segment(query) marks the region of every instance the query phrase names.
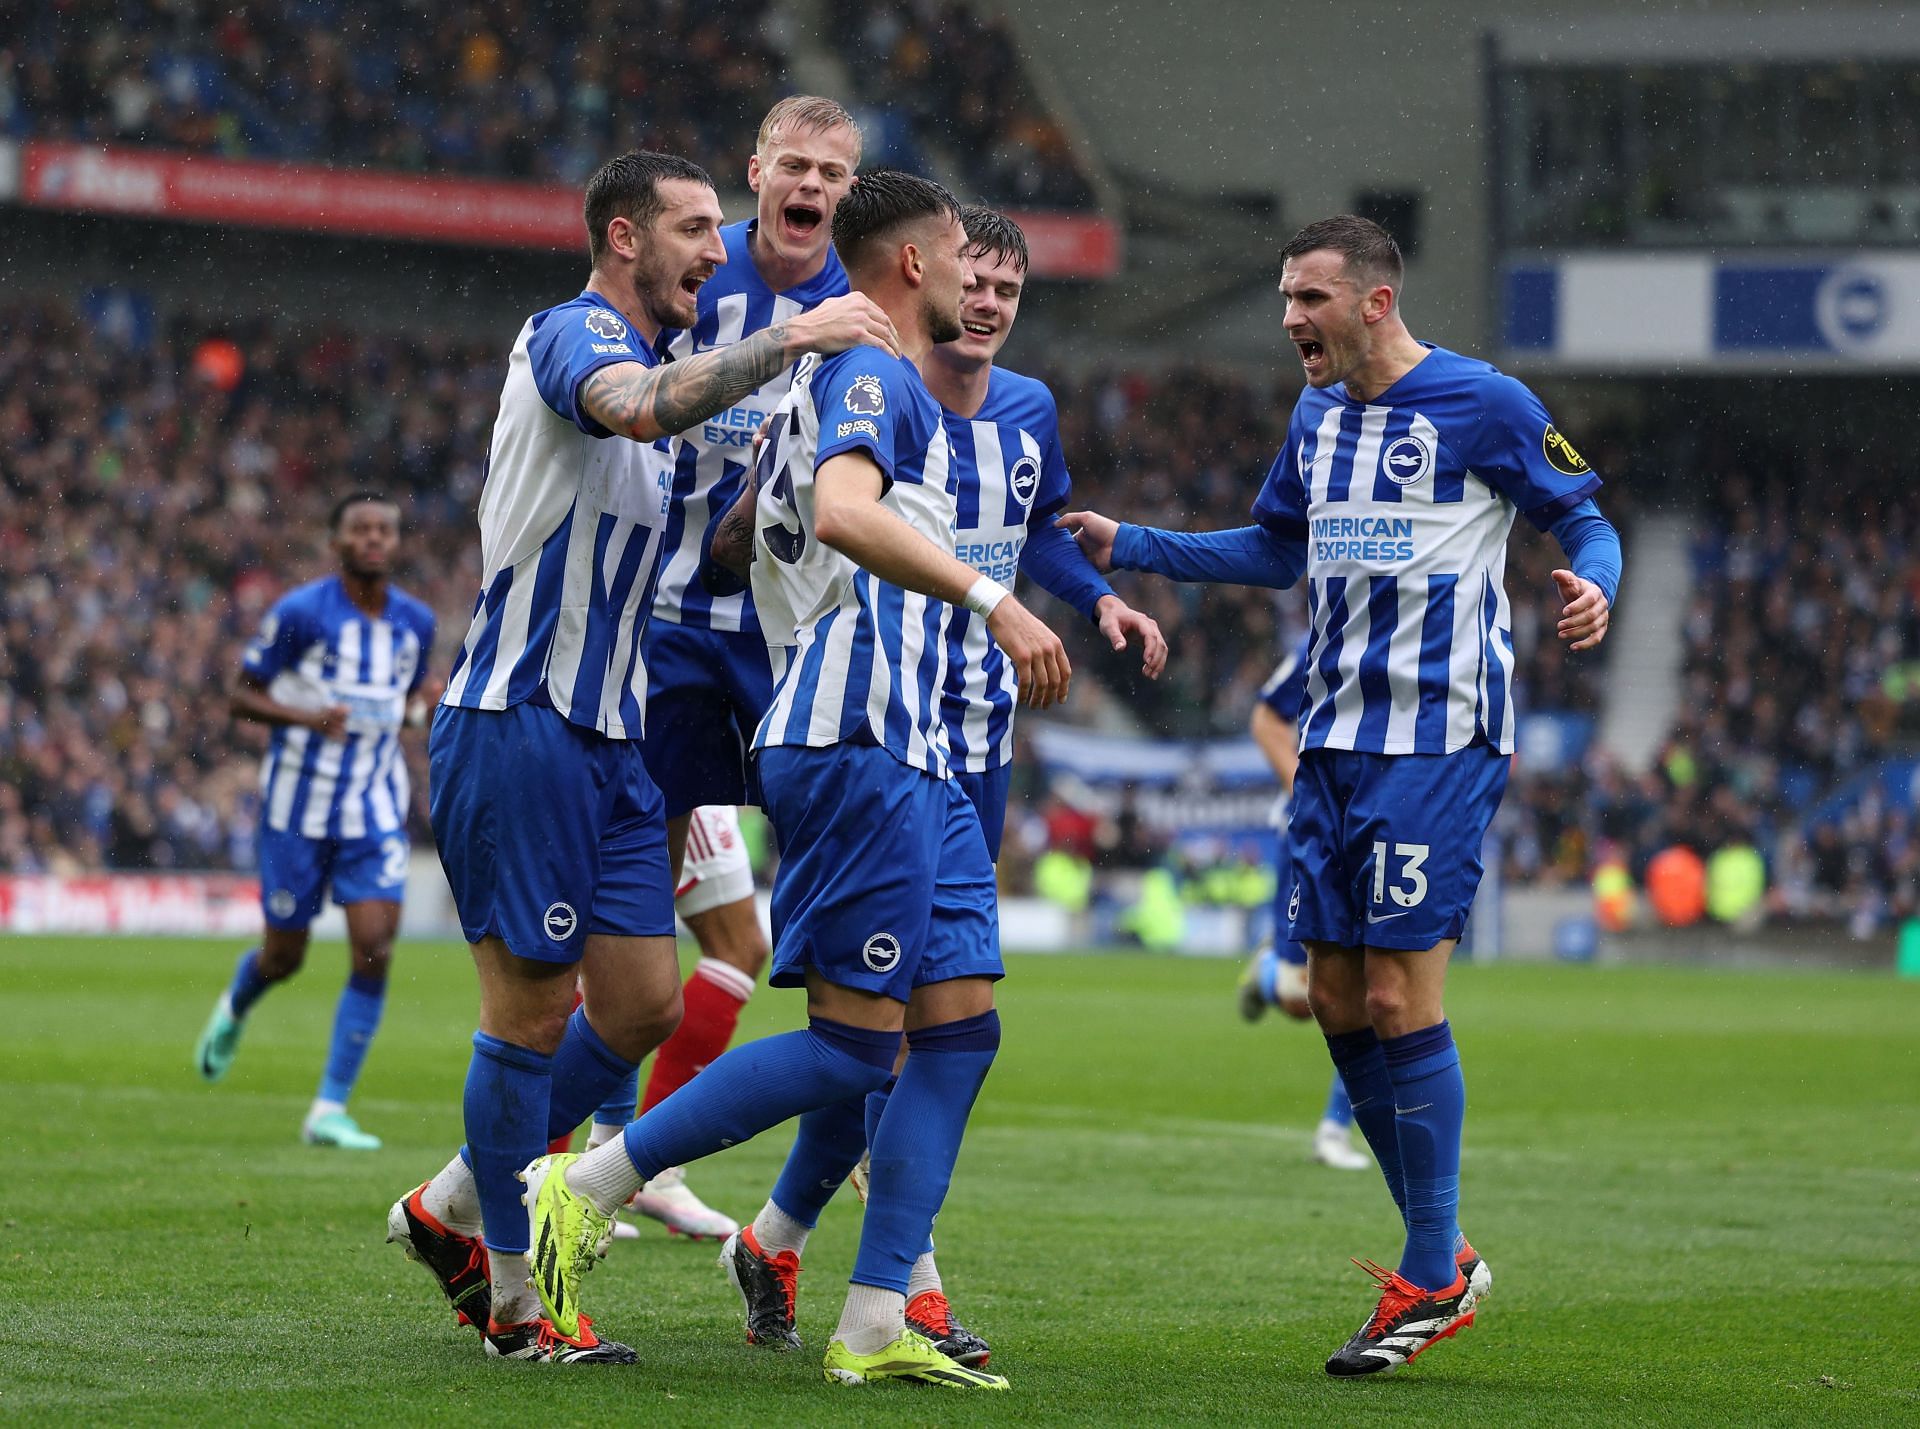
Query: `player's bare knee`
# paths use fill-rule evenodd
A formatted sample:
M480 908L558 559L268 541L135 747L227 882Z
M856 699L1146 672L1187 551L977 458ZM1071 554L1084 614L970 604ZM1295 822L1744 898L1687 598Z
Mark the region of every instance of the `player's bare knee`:
M1402 982L1374 980L1369 983L1365 996L1365 1007L1368 1019L1377 1031L1384 1035L1397 1035L1397 1031L1405 1022L1409 1013L1408 990Z
M351 951L353 973L357 975L382 981L388 977L392 959L392 943L389 938L354 944Z

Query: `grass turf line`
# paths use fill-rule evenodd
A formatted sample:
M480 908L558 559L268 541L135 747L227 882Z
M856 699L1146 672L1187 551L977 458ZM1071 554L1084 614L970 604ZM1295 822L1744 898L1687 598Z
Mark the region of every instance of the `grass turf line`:
M0 1419L16 1422L416 1423L445 1418L665 1419L685 1423L1386 1421L1415 1411L1441 1422L1880 1423L1920 1421L1920 1365L1908 1302L1920 1227L1920 987L1877 976L1509 966L1458 969L1450 1002L1470 1089L1464 1223L1497 1275L1482 1322L1395 1376L1350 1385L1328 1382L1319 1363L1366 1314L1368 1284L1345 1257L1396 1258L1398 1229L1378 1178L1311 1165L1307 1137L1329 1074L1319 1039L1306 1027L1237 1022L1229 964L1124 956L1015 959L1002 995L1006 1043L981 1101L938 1236L949 1290L962 1317L992 1340L1013 1394L967 1398L899 1387L835 1391L818 1377L860 1223L849 1192L830 1207L808 1251L797 1356L748 1350L712 1247L669 1240L649 1223L585 1282L590 1315L643 1354L639 1369L551 1371L485 1362L423 1273L382 1242L385 1206L452 1153L475 998L463 948L406 942L354 1111L388 1148L358 1157L297 1144L346 959L338 945L315 946L306 972L261 1002L228 1081L208 1089L192 1074L189 1050L238 948L211 941L0 939L0 1141L8 1170L0 1237ZM790 1138L781 1130L695 1167L691 1182L708 1200L745 1218L763 1199ZM802 999L763 988L745 1013L743 1037L798 1024Z

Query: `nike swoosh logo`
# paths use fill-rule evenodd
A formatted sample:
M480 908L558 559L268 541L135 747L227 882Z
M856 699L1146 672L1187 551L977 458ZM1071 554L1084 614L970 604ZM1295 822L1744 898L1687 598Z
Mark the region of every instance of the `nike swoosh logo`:
M1376 915L1370 912L1367 916L1367 921L1370 925L1406 916L1412 910L1405 910L1400 912L1382 915Z
M1394 1110L1396 1115L1409 1115L1430 1108L1434 1103L1426 1103L1415 1107L1407 1108L1402 1108L1396 1104Z

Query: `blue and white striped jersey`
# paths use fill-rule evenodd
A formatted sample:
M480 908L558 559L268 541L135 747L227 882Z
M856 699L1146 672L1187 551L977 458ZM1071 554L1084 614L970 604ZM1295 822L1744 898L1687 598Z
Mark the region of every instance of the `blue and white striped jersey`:
M943 422L954 454L950 479L956 510L956 555L977 571L1012 589L1029 533L1046 528L1070 500L1070 481L1060 446L1056 402L1044 383L995 366L990 372L987 398L971 420L943 411ZM1015 670L988 633L985 620L961 608L953 615L946 676L940 692L954 769L977 772L1000 768L1013 758L1013 720L1017 694Z
M1511 617L1503 582L1505 545L1517 509L1543 530L1599 488L1599 479L1558 432L1532 391L1483 362L1437 348L1372 403L1354 400L1341 385L1302 392L1286 440L1254 507L1255 521L1282 539L1305 541L1312 635L1301 746L1389 754L1453 752L1481 738L1503 753L1514 750Z
M729 409L682 434L678 442L660 580L654 603L654 617L687 626L733 631L754 631L758 625L749 593L714 598L697 578L709 527L734 504L743 484L755 433L788 393L793 373L790 367ZM767 286L753 262L749 242L757 220L747 220L721 229L729 260L700 288L696 326L671 338L671 355L682 358L724 347L850 291L844 268L830 248L824 268L809 281L777 294Z
M871 457L886 477L882 504L943 550L954 551L954 499L949 486L950 449L938 406L909 361L865 345L826 359L804 358L759 458L753 596L776 669L773 702L754 735L753 747L863 743L881 746L904 762L945 779L949 775L947 735L940 702L955 607L879 580L814 535L815 472L832 456L858 450Z
M1310 633L1283 657L1260 688L1257 698L1279 717L1297 725L1302 721L1311 643Z
M544 700L571 722L615 738L638 738L643 726L647 682L639 646L651 608L672 473L672 441L647 444L612 435L577 405L581 384L591 372L618 362L655 366L662 360L606 301L589 290L571 302L536 314L523 326L514 346L493 432L486 483L479 506L483 570L482 591L443 699L451 707L499 710L530 699Z
M272 699L308 711L343 706L349 711L344 739L326 739L304 726L274 726L262 772L262 819L265 827L316 839L355 839L397 832L405 828L410 786L399 742L407 697L423 680L434 640L435 616L425 604L389 584L386 611L370 617L352 602L337 574L302 586L275 602L243 657L243 670L264 683Z

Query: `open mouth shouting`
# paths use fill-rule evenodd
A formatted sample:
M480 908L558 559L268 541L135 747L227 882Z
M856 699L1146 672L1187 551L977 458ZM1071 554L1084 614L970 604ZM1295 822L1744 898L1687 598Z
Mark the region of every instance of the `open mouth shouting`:
M709 278L713 276L715 269L709 266L691 271L681 279L679 286L683 294L690 299L696 299L699 290Z
M1326 369L1327 359L1323 344L1316 339L1304 338L1294 338L1293 340L1307 375L1311 380Z
M781 214L784 236L790 241L801 244L809 243L821 230L825 216L821 208L807 203L792 203L783 208Z

